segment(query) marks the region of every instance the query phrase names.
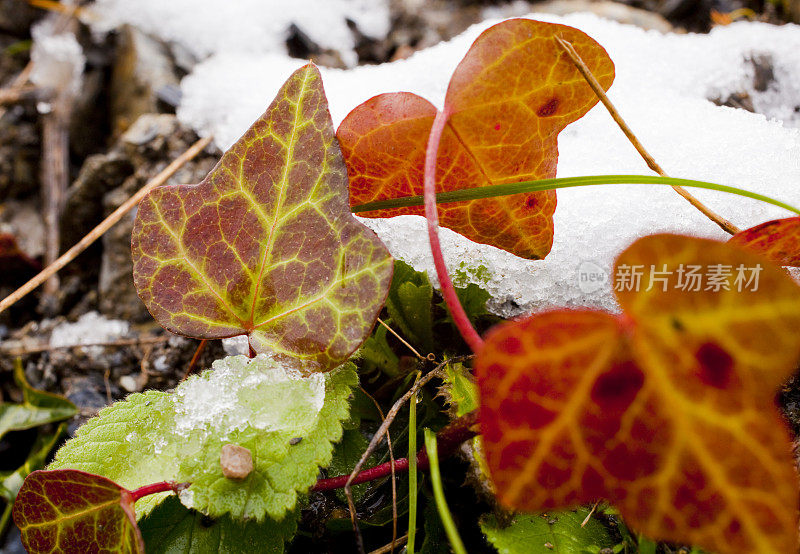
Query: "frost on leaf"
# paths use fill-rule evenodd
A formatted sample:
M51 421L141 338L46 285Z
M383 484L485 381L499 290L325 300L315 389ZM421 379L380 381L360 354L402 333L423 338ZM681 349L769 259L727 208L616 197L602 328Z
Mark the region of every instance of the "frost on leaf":
M140 203L132 236L134 280L140 296L157 321L171 332L198 338L222 338L246 334L255 352L308 360L317 364L316 370L326 371L345 361L363 341L374 324L387 293L392 273L392 259L380 239L351 215L347 197L347 173L333 128L319 72L311 63L292 74L266 112L225 155L200 185L163 186L154 190Z
M615 288L624 315L616 316L590 310L556 310L498 326L490 333L475 365L481 399L480 418L486 457L500 503L516 510L539 511L588 503L604 497L613 503L630 525L651 538L696 544L718 554L796 552L798 548L797 500L799 487L789 431L775 403L776 389L796 370L800 353L800 288L777 266L756 255L722 242L671 235L656 235L637 240L615 263ZM699 285L687 275L690 270L704 280Z
M295 507L298 493L303 493L315 482L319 468L330 464L334 442L340 440L343 421L349 414L348 396L358 380L352 364L345 364L328 373L304 375L296 368L262 354L251 360L243 356L234 356L215 362L212 369L181 383L173 393L151 391L134 395L107 408L77 431L76 437L59 450L51 468L72 468L102 475L130 489L165 479L192 483L192 487L181 494L181 501L202 512L214 516L229 514L234 518L279 519ZM251 451L254 470L244 479L232 480L225 477L219 460L225 444L238 445ZM163 493L142 498L136 505L138 515L147 514L166 497ZM303 437L303 441L292 443L295 437Z
M571 27L523 19L512 19L488 28L476 40L454 72L447 91L444 109L449 118L440 143L437 166L437 192L555 177L558 154L557 135L565 126L585 115L597 102L596 96L555 41L557 35L571 42L606 90L614 80L614 65L603 48L587 35ZM345 118L337 131L350 176L350 205L422 194L425 152L429 135L437 110L429 101L411 93L380 94L357 107ZM495 246L526 258L544 258L552 246L556 192L549 191L439 205L440 223L474 241ZM359 213L367 217L390 217L403 214L424 214L422 206Z
M789 218L769 221L739 232L731 238L729 242L765 256L772 261L784 266L800 267L800 217Z

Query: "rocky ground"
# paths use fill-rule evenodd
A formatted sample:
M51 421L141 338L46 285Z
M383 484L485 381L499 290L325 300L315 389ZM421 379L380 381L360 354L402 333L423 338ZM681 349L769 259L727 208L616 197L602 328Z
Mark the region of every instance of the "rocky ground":
M0 298L5 297L45 265L48 232L55 234L64 252L199 138L181 125L174 114L180 99L179 81L196 61L175 45L164 43L133 28L123 27L103 37L95 35L69 15L33 7L20 0L0 0L0 221ZM12 377L12 359L21 357L27 378L34 387L66 395L81 409L81 418L90 417L108 403L145 388L170 388L185 376L199 341L168 336L151 318L137 296L131 276L130 235L133 219L131 213L58 274L58 286L37 290L0 315L0 401L20 402L20 392ZM485 16L488 7L493 17L520 15L536 10L558 13L583 10L658 31L702 31L744 15L777 23L800 19L799 0L631 0L623 3L583 0L552 0L544 3L453 0L392 0L392 29L386 39L371 40L353 26L359 63L372 64L397 59L456 35ZM87 56L81 88L68 98L68 106L62 111L57 104L59 93L32 86L21 75L30 62L32 47L31 25L45 17L70 27ZM295 57L313 59L321 65L342 66L342 58L335 50L323 49L294 25L286 30L287 50ZM48 212L42 199L47 165L60 163L69 184L57 224L47 227ZM6 437L0 445L0 472L21 465L36 433L20 433ZM221 153L208 149L179 170L169 183L200 182ZM196 366L205 367L224 354L221 345L212 342L204 350ZM800 410L796 387L789 387L784 399L791 414ZM718 100L731 106L749 109L747 98L735 96ZM65 141L62 151L49 149L54 127ZM13 531L1 551L16 552L20 547ZM755 60L760 78L769 80L769 64ZM80 418L69 425L74 431Z

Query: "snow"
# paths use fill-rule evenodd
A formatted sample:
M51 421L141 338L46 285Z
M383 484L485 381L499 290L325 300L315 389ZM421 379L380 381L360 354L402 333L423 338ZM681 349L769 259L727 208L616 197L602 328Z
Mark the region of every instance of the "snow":
M234 431L254 428L266 431L277 431L291 429L300 431L314 426L325 399L326 374L317 373L304 377L297 370L262 354L250 359L245 356L230 356L212 363L214 371L205 373L199 377L185 381L175 390L174 403L176 413L175 432L179 435L186 437L198 431L213 431L216 436L225 436Z
M716 28L709 35L663 34L605 20L589 14L558 16L539 14L531 18L577 26L605 47L616 64L617 76L609 95L634 132L669 175L719 183L752 190L794 204L800 204L800 113L796 110L800 93L800 27L743 22ZM561 306L588 306L617 310L607 277L615 257L637 237L658 232L675 232L724 240L728 236L667 187L628 185L560 189L555 217L555 239L552 251L544 261L526 261L485 245L477 245L444 229L442 243L451 271L462 267L465 278L486 286L494 296L494 309L504 314ZM288 58L279 47L270 49L262 40L251 54L218 45L230 40L224 29L192 46L210 55L182 81L183 98L178 114L180 119L204 134L213 134L219 147L229 147L265 109L282 83L304 61ZM398 90L416 92L441 107L450 74L480 32L498 21L485 21L451 40L394 63L343 70L322 69L333 120L337 125L352 108L376 94ZM560 134L558 177L605 174L652 174L601 105ZM364 220L386 243L392 254L434 275L422 218L403 217L390 220ZM732 195L694 189L693 194L739 227L745 228L767 220L792 215L784 210ZM715 105L708 100L745 90L761 115ZM774 80L766 90L755 90L751 59L766 56L774 66ZM170 23L163 21L168 2L154 12L137 6L140 16L159 20L161 35L170 34ZM591 275L601 286L589 285L586 276Z
M63 347L110 342L118 339L128 334L130 327L128 321L109 319L95 311L84 313L75 323L61 323L52 330L49 343L53 347ZM103 346L88 346L83 349L88 356L97 357L103 354Z
M81 88L83 70L86 61L82 48L73 33L59 32L55 29L54 19L45 19L33 26L31 31L33 39L31 58L33 68L30 79L33 84L46 90L61 91L71 95L77 94Z
M338 50L349 67L357 62L354 36L347 23L348 19L354 22L362 34L377 38L385 36L389 29L389 13L387 0L243 0L136 0L96 0L91 21L96 29L109 29L122 23L128 23L163 40L177 42L199 59L224 51L253 56L276 52L286 53L285 44L289 27L294 24L322 48Z

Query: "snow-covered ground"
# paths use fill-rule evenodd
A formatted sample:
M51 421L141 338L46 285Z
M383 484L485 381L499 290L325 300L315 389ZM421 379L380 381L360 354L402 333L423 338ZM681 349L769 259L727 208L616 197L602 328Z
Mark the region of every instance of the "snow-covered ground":
M709 35L665 35L607 21L586 13L561 17L531 14L532 18L575 26L590 35L606 48L616 65L617 76L609 96L652 155L669 175L721 183L756 191L798 206L800 202L800 57L800 26L777 27L758 23L739 23L714 29ZM204 134L213 133L218 146L229 147L265 109L282 83L304 61L288 58L279 39L255 37L257 28L269 29L267 12L282 5L320 20L303 29L324 46L341 40L339 24L347 12L376 37L386 32L385 2L334 0L317 4L326 8L315 12L299 8L309 2L255 2L229 3L150 0L134 4L117 0L100 0L119 19L126 19L165 39L179 42L205 59L182 82L183 100L178 112L180 119ZM608 272L615 256L638 236L665 231L726 239L725 234L668 187L618 185L559 190L554 245L551 254L543 261L526 261L484 245L477 245L443 230L443 243L451 270L485 267L473 279L488 287L500 304L509 299L527 309L569 305L585 305L616 309L608 282L598 290L580 286L579 271ZM343 70L322 69L333 118L337 125L351 109L375 94L400 90L418 93L441 107L450 74L480 32L498 20L478 24L455 39L420 52L405 61ZM603 108L598 107L560 134L558 176L651 173ZM434 275L421 218L410 216L388 220L366 220L395 255ZM791 213L755 201L711 191L692 191L710 207L742 228ZM714 105L709 99L747 90L760 115ZM774 80L766 91L754 90L752 57L767 56L774 66ZM238 34L232 31L236 17L248 22ZM182 10L180 22L169 16Z

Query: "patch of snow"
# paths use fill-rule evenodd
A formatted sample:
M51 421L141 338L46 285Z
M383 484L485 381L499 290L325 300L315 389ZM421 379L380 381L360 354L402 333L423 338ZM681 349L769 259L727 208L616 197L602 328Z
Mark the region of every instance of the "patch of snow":
M127 321L109 319L95 311L84 313L75 323L61 323L52 330L50 337L50 346L55 347L62 347L111 342L128 334L130 327ZM94 357L102 355L104 347L98 346L88 346L83 349L87 355Z
M249 355L249 339L245 334L223 339L221 341L225 353L230 356L241 355Z
M570 25L583 30L605 47L616 64L617 78L608 95L648 150L669 175L731 185L765 194L796 205L800 203L800 130L800 115L795 111L800 95L800 26L741 22L715 29L708 35L663 34L605 20L589 14L558 16L532 13L531 18ZM494 309L506 314L557 306L588 306L617 310L608 277L614 258L638 237L662 231L725 239L726 235L668 187L659 186L616 185L558 190L554 248L544 261L527 261L485 245L478 245L443 229L442 240L449 268L483 266L492 277L486 285L495 297ZM252 54L207 45L205 52L215 51L183 80L179 118L204 134L213 134L219 147L228 148L264 110L290 73L304 63L274 50L266 55L258 47ZM334 123L338 124L352 108L378 93L397 91L414 91L441 107L451 73L479 33L496 21L486 21L467 30L460 36L394 63L345 70L321 69ZM652 174L601 105L565 129L559 137L558 177L604 174ZM403 217L390 220L371 220L366 223L378 233L394 255L434 275L422 218ZM694 189L692 194L743 229L770 219L791 215L781 209L732 195ZM773 118L715 105L708 100L741 91L749 93L757 109ZM752 58L758 56L771 58L775 79L765 91L754 90ZM581 285L587 266L605 282L598 288ZM222 30L204 41L226 41Z
M61 91L74 96L79 92L82 81L82 76L86 60L83 51L74 34L65 32L57 33L54 28L54 20L46 19L33 26L31 30L33 41L31 56L33 67L30 78L31 82L38 87L49 90Z
M188 488L181 490L178 494L179 499L184 506L190 509L194 507L193 500L194 492Z
M348 67L356 64L355 36L349 27L348 20L354 22L360 32L367 36L381 39L389 32L389 9L387 0L240 0L234 2L223 0L109 0L97 0L92 8L94 15L90 21L96 29L107 30L123 23L128 23L163 40L177 42L199 59L221 52L237 52L244 56L250 55L257 56L270 53L287 53L285 44L290 26L294 24L322 48L339 51Z
M175 390L174 401L176 413L175 430L179 435L186 436L198 430L211 429L220 436L250 427L266 431L309 428L315 424L325 398L326 374L316 373L304 377L299 371L262 354L251 359L244 356L232 356L216 361L211 365L214 371L208 372L199 377L185 381Z

